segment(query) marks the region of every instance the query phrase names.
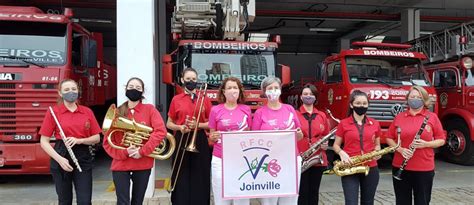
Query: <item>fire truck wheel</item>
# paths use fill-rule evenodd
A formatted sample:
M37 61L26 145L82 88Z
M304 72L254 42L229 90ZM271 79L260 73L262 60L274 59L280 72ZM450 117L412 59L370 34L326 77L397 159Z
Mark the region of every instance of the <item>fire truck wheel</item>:
M464 121L460 119L456 119L449 121L446 125L447 134L446 143L442 148L442 154L447 161L458 164L465 165L474 165L474 146L471 140L468 127Z

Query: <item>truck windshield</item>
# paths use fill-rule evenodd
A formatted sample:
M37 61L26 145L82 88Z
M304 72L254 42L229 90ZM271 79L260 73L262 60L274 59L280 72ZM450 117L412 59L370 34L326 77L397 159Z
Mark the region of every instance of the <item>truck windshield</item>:
M192 50L192 67L198 71L198 81L206 81L211 85L219 85L225 77L233 76L241 79L244 86L252 88L257 87L258 89L262 80L269 75L275 75L275 60L274 53L269 51L246 51L224 50Z
M32 22L10 21L0 21L0 65L7 65L11 64L18 65L30 64L47 65L63 65L66 61L66 24Z
M374 83L379 84L381 83L391 85L411 85L428 86L429 82L426 77L421 67L421 63L419 59L404 58L396 57L365 57L347 57L346 59L347 69L351 83L362 84L369 84Z

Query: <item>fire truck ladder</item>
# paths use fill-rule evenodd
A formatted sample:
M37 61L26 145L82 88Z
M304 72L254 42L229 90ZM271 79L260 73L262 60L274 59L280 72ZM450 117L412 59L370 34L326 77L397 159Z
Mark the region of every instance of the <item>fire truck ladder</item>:
M176 0L176 6L175 6L172 18L171 27L172 33L180 34L183 39L206 39L206 37L210 35L218 39L229 39L233 40L240 37L242 32L247 28L249 23L254 21L255 15L255 0Z
M413 46L412 50L424 53L428 58L428 62L446 61L446 60L474 53L474 21L470 21L444 30L407 42Z

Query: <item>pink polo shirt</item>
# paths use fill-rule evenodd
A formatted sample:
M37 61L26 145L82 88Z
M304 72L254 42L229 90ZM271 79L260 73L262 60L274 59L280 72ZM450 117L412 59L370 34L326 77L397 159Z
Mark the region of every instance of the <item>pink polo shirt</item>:
M209 116L209 128L218 131L228 131L245 130L246 128L250 128L251 124L251 111L250 107L246 105L240 104L235 108L231 110L225 107L223 103L212 107ZM214 145L213 151L213 155L217 157L222 158L222 144L219 139Z
M271 109L267 106L263 106L256 111L253 118L252 130L283 130L300 128L301 126L300 122L294 109L291 105L286 104L282 104L279 110L275 110Z

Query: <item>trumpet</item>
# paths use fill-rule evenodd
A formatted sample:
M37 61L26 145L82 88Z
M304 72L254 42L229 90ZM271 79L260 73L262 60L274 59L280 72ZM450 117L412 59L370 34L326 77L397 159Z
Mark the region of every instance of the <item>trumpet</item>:
M323 163L322 159L323 160L321 155L313 155L320 150L322 144L328 140L333 136L337 129L336 125L329 133L323 137L318 141L310 146L310 148L301 154L302 159L302 163L301 172L305 172L308 169L315 164L321 164ZM340 120L334 117L329 109L327 109L327 112L332 119L338 123L340 123Z
M196 124L194 128L191 137L191 132L187 133L186 137L184 133L181 133L181 139L178 145L178 148L175 159L173 159L171 182L167 188L168 192L174 191L177 182L179 177L181 167L186 151L190 152L199 153L199 151L196 146L196 142L198 129L198 124L204 104L204 100L206 95L207 89L207 83L202 83L199 88L198 95L196 102L196 106L194 107L193 114L192 118L196 119ZM186 139L184 144L185 148L181 151L181 145L184 139L184 136ZM179 164L176 164L178 161L179 160ZM189 142L190 137L192 138Z
M110 131L107 137L107 141L112 148L119 149L126 149L131 146L142 147L149 138L153 128L142 124L136 123L134 119L131 120L119 115L116 107L113 103L109 108L106 114L105 118L103 122L102 129L104 134L110 130ZM173 153L175 149L175 139L173 135L169 133L167 133L166 137L155 149L148 157L160 160L164 160L170 158ZM115 132L122 132L123 134L122 142L118 145L114 144L112 137Z
M351 175L359 173L363 173L366 175L368 175L370 168L370 167L366 165L361 165L385 154L394 152L400 145L400 138L401 128L397 126L398 143L396 146L392 147L387 147L383 149L370 152L362 155L354 156L350 158L352 162L351 164L347 164L342 162L338 160L334 162L334 166L330 173L334 173L339 176L344 176Z

